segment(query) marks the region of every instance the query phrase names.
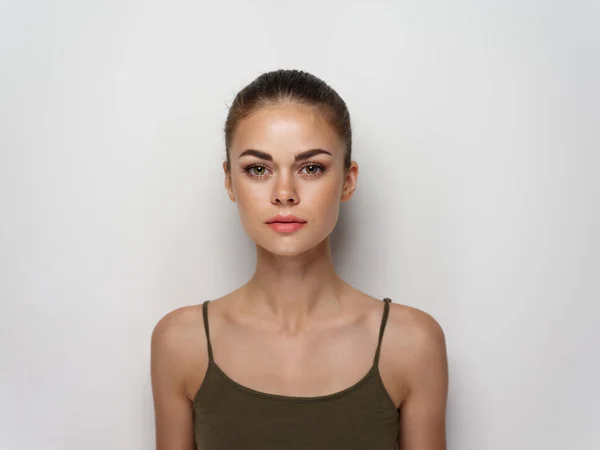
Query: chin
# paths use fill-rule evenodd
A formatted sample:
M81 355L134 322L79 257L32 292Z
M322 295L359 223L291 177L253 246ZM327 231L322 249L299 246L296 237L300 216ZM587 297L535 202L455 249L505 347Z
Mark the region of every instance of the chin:
M312 251L321 251L317 248L325 242L329 234L320 235L316 236L307 234L276 235L270 233L269 235L262 234L253 239L257 246L276 256L297 256Z
M320 251L319 246L325 242L335 226L335 222L331 223L321 223L313 225L292 233L278 233L266 228L252 226L244 227L248 236L258 247L275 256L297 256L310 251Z
M316 244L314 245L309 245L305 242L269 242L265 242L255 241L258 246L262 248L266 251L276 256L295 256L300 255L314 248Z

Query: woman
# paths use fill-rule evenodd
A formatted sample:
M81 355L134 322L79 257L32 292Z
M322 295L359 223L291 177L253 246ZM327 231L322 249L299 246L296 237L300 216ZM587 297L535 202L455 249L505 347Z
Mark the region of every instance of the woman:
M248 282L227 296L170 312L157 324L152 337L152 377L158 450L328 449L409 450L445 450L445 417L448 377L444 334L435 319L422 311L369 296L344 282L335 272L328 238L337 223L340 203L351 199L356 187L359 166L352 160L350 116L342 98L322 80L302 71L281 70L264 74L238 93L228 114L225 129L226 152L225 185L229 198L236 203L244 229L257 246L256 271Z

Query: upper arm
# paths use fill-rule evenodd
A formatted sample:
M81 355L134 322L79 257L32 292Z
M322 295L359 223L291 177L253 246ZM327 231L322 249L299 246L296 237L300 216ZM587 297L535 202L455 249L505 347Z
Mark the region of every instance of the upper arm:
M156 435L156 450L194 450L192 403L186 395L184 382L185 378L185 368L182 363L185 359L181 353L183 348L181 332L177 329L175 317L168 315L158 323L153 332L151 346L151 367L152 389L154 404Z
M400 411L400 426L399 449L404 450L446 450L446 437L445 422L448 386L448 373L446 347L444 334L440 326L431 316L421 312L419 316L412 341L410 362L407 368L407 377L408 389Z

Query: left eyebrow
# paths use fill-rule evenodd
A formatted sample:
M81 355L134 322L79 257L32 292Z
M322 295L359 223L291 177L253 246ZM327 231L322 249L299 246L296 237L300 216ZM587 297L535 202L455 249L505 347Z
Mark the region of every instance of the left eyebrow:
M307 160L312 158L320 154L326 154L332 156L330 152L322 149L316 148L317 149L312 149L299 153L294 156L294 160L295 162ZM269 161L274 161L271 155L265 152L259 150L251 149L247 149L240 154L239 158L242 158L244 156L254 156L261 159Z
M305 160L310 159L320 154L326 154L330 156L332 156L332 154L326 150L320 149L316 148L318 149L312 149L296 154L294 158L295 162L301 161Z

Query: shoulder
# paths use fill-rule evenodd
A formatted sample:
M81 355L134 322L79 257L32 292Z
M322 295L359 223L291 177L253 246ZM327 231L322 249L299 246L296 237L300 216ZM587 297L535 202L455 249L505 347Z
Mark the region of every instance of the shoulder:
M206 340L203 323L202 305L182 307L170 312L160 319L153 329L151 340L151 361L153 374L157 377L163 378L168 377L172 382L180 385L187 391L187 385L190 381L190 376L208 365L208 357L206 347Z
M445 346L445 335L441 325L433 316L422 310L401 304L390 303L390 308L387 327L389 327L389 332L404 341L408 340L409 345L416 347L421 350L427 349L432 350L439 349L440 346Z
M193 337L203 332L203 317L201 304L193 306L187 306L179 308L170 312L161 318L155 326L152 333L152 346L165 347L173 350L178 348L192 337Z
M416 383L424 377L433 373L440 378L444 378L447 371L447 359L445 334L439 322L429 314L419 309L399 304L392 303L391 305L383 344L389 359L395 369L395 373L407 383L407 387Z

